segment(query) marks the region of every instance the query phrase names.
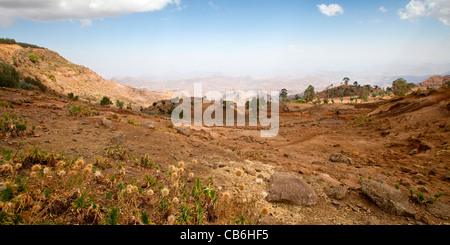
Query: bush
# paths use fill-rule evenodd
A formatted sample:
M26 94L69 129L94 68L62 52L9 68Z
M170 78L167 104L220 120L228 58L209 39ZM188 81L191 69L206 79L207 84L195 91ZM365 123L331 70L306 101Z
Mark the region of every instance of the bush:
M80 105L78 106L73 106L73 108L69 110L69 114L72 116L92 116L94 114L90 109L89 107Z
M307 103L305 100L299 99L293 102L296 103L303 104Z
M113 104L109 97L105 96L104 96L100 102L100 105L103 106L108 106L112 104Z
M73 100L74 101L78 101L79 97L80 96L74 96L74 94L73 93L69 93L68 95L69 99Z
M31 62L35 63L39 63L39 58L34 54L29 54L28 57Z
M117 101L116 99L116 105L119 109L123 109L124 103L124 102L118 99Z
M7 63L3 62L0 65L0 86L3 87L18 88L19 86L19 72L16 71L14 67Z

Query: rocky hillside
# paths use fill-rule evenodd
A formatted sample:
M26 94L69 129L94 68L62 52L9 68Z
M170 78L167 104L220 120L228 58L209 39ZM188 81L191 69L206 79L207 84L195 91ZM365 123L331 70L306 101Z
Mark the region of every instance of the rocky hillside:
M442 87L442 86L445 82L450 80L450 75L447 75L443 76L433 76L425 80L417 85L418 87L422 87L427 88L427 87L438 88Z
M25 76L33 77L37 78L52 90L64 95L71 93L78 95L80 99L99 102L103 96L108 96L114 101L118 99L123 100L126 104L131 103L135 108L141 106L145 107L150 105L155 101L169 98L170 95L166 93L158 93L139 89L106 80L91 70L83 66L77 65L70 62L55 52L47 49L37 48L24 48L15 44L0 44L0 62L5 62L14 65L15 69L22 73Z

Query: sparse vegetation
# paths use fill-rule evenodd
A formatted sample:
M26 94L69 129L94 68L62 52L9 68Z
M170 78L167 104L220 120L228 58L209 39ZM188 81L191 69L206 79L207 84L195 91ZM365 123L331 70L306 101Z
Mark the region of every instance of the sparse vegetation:
M72 109L69 109L69 115L78 117L85 116L93 116L94 114L88 106L80 105L76 106L73 106Z
M124 102L118 99L116 101L116 105L119 109L123 109L124 103Z

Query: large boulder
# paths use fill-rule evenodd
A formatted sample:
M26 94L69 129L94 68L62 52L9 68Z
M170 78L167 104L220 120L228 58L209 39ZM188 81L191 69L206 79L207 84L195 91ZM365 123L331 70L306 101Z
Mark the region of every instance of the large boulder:
M269 186L269 191L268 195L266 199L271 202L279 202L297 205L306 206L314 206L317 202L317 197L313 189L297 175L293 173L283 172L277 172L272 175Z
M126 136L122 133L118 133L114 135L111 139L111 144L116 145L124 145L122 144L126 143Z
M438 203L440 202L427 206L427 211L436 217L445 220L449 220L450 218L450 205L449 205L442 203Z
M182 135L189 137L191 133L191 130L187 128L176 128L177 132Z
M116 128L116 127L112 121L105 118L102 118L101 120L101 124L105 126L107 128L111 130L115 130Z
M352 160L348 157L347 157L340 153L335 153L330 156L329 160L333 162L345 163L352 164Z
M155 129L155 126L153 122L151 121L146 121L140 124L142 125L140 126L151 129Z
M361 189L364 194L368 197L381 209L389 213L401 216L414 216L415 210L408 201L407 197L401 192L395 188L383 183L373 180L362 180L361 183Z

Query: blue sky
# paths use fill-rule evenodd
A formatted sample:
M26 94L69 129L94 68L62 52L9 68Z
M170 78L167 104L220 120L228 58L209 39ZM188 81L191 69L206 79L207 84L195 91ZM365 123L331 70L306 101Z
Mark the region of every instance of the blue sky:
M3 24L0 28L0 37L8 37L46 47L59 53L70 61L90 68L106 78L121 76L159 75L174 72L186 73L195 72L217 72L234 75L275 76L299 72L326 71L385 71L388 67L400 65L413 68L425 64L434 64L444 66L450 64L450 4L442 0L401 0L391 1L345 0L339 1L257 0L136 0L139 4L119 5L113 10L112 4L98 7L95 11L87 9L94 0L81 0L78 6L66 6L67 10L55 8L54 4L34 6L31 1L26 5L27 0L20 1L0 0L0 19ZM323 14L319 7L322 3L326 10ZM43 2L59 2L59 0L40 0ZM439 8L433 7L432 3L437 3Z

